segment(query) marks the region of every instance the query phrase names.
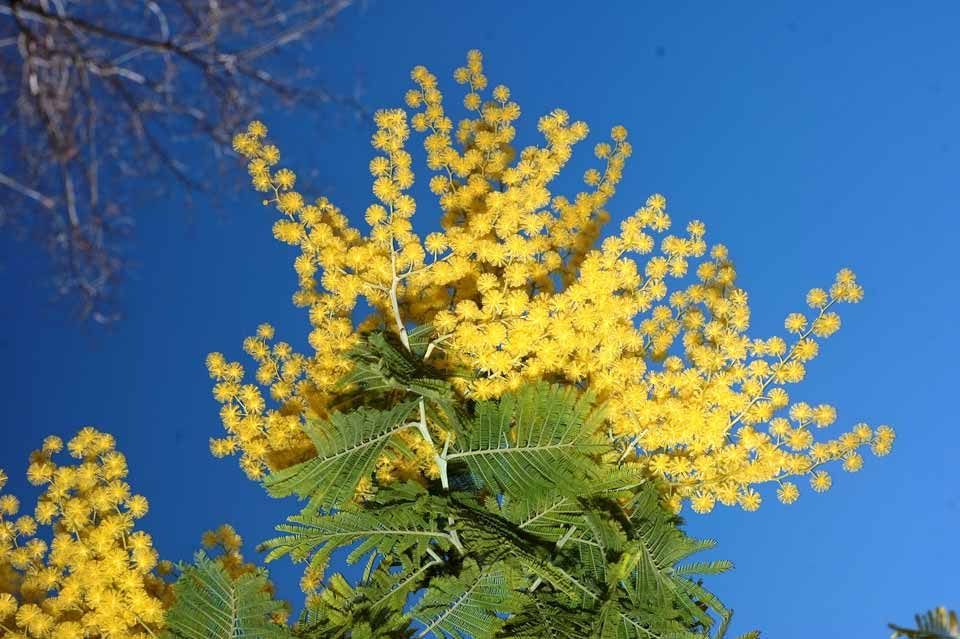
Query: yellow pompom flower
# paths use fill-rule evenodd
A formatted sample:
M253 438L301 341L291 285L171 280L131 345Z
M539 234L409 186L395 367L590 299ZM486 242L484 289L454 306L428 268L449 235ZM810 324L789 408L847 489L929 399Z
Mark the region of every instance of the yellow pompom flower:
M713 508L716 500L714 495L710 493L698 492L691 497L691 507L693 511L701 514L710 512Z
M13 495L2 495L0 498L0 513L9 516L15 515L19 510L19 500Z
M743 510L750 512L758 510L762 500L760 495L755 489L747 489L740 495L739 502Z
M16 599L9 593L0 593L0 620L4 619L14 614L18 606Z
M810 480L811 486L816 492L824 492L830 488L832 484L832 477L825 471L820 470L813 473Z
M148 501L143 495L134 495L126 500L126 505L130 514L135 518L142 518L148 512L149 506Z
M267 135L267 129L265 125L259 121L255 120L250 122L247 129L247 133L252 136L256 138L261 138Z
M291 189L294 185L296 180L296 176L294 172L285 168L276 172L273 177L273 181L279 188L286 189Z
M777 490L777 496L780 501L785 504L792 504L799 498L799 490L795 483L789 482L783 482Z
M863 457L858 453L853 452L849 454L844 458L843 467L844 470L850 472L857 472L863 467Z

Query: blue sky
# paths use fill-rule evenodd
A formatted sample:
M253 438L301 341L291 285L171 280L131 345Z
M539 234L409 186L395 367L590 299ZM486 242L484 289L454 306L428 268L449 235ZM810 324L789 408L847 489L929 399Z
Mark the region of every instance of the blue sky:
M770 490L759 513L720 509L707 516L688 515L688 531L720 540L715 555L733 559L737 569L708 583L735 612L734 631L759 628L775 639L817 636L883 637L887 621L909 622L914 612L943 604L960 608L960 559L954 542L960 521L956 397L958 345L953 330L960 307L956 258L960 155L960 6L953 2L737 3L726 9L705 3L489 2L374 3L349 11L333 34L309 58L344 92L362 76L369 107L400 106L412 66L423 63L440 76L452 104L459 102L459 88L449 76L470 48L482 48L491 84L506 83L523 109L520 137L532 139L537 117L559 106L591 125L592 137L578 148L583 163L614 123L628 127L635 150L610 209L616 220L628 215L652 192L664 193L676 224L702 218L710 240L728 245L753 304L753 335L778 334L786 313L801 309L808 288L829 284L837 268L852 267L867 290L863 303L843 309L844 327L827 345L792 398L837 405L838 428L860 422L893 424L899 434L892 456L873 459L857 475L836 472L833 490L819 496L806 489L794 506L778 505ZM296 286L291 249L271 239L272 215L243 184L222 210L184 209L175 198L152 203L140 213L135 257L141 264L125 291L127 320L111 335L88 334L72 325L39 285L31 246L4 242L0 292L7 301L0 313L2 411L0 463L23 498L33 494L22 479L28 453L50 432L68 436L88 423L115 434L132 467L130 481L153 505L144 523L165 558L189 558L205 528L232 522L253 548L296 505L270 499L230 461L210 458L206 441L221 430L202 359L211 349L241 358L241 340L265 320L294 345L306 345L307 320L288 300ZM371 199L367 169L370 130L358 124L320 130L311 122L268 111L264 117L294 170L317 169L326 194L358 221ZM282 595L297 600L297 568L282 559L271 566ZM426 228L435 209L422 199L417 216ZM581 170L572 166L564 186L576 188Z

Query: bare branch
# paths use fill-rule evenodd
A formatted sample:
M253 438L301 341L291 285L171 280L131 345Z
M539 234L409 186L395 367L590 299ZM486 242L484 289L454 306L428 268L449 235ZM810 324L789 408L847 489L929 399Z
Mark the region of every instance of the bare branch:
M19 193L36 201L45 208L50 209L54 208L56 203L54 199L44 195L34 189L24 185L10 177L0 172L0 185L10 188Z
M0 0L0 104L9 105L0 116L0 187L4 193L0 225L43 241L57 270L53 287L59 296L74 298L80 315L102 324L115 318L115 291L127 266L124 241L132 228L133 213L150 189L175 187L185 198L198 191L211 193L209 178L232 167L230 141L236 130L258 114L259 108L277 102L292 106L337 105L368 118L355 96L337 94L315 81L304 81L303 72L312 68L314 58L306 59L307 46L351 4L351 0L141 0Z
M295 25L270 41L240 53L238 57L248 62L286 46L327 23L350 4L350 0L340 0L331 4L329 8L321 14L311 19Z

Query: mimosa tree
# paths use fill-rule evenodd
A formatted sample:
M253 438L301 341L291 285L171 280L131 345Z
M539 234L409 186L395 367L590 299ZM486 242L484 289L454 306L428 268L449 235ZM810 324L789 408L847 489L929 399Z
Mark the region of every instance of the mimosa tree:
M454 127L432 73L417 66L404 108L377 112L371 166L374 201L363 214L370 229L362 233L325 197L308 202L259 121L234 138L234 149L247 158L253 185L280 214L272 229L277 239L297 247L295 304L305 309L312 327L309 353L297 353L265 323L243 345L257 365L251 381L240 363L213 352L207 360L226 433L210 442L214 456L239 455L240 468L277 498L295 494L306 504L261 549L307 562L301 585L308 598L298 621L286 625L261 570L231 571L225 560L198 555L195 565L183 565L172 592L161 580L151 596L169 608L163 618L143 615L136 630L185 637L269 636L384 638L602 637L619 638L723 636L731 613L698 578L730 569L730 562L686 560L715 542L690 539L679 528L682 507L706 514L718 504L757 510L763 485L774 485L780 502L795 502L802 478L818 493L830 488L832 465L854 473L863 465L862 448L884 456L895 438L890 427L858 424L832 440L814 436L837 419L833 406L791 401L788 386L801 381L824 340L840 328L839 305L860 302L864 292L851 271L842 269L832 284L806 294L807 309L786 316L784 337L748 338L749 308L726 247L707 244L704 224L694 219L673 235L664 197L656 193L605 238L609 203L633 149L620 125L593 150L599 164L584 174L585 190L571 197L552 194L550 186L589 129L559 109L539 119L543 146L513 147L519 108L504 85L489 89L479 52L472 51L454 78L466 87L467 116ZM411 130L423 134L429 189L439 200L441 229L421 237L413 228ZM39 637L22 611L29 604L61 625L50 602L28 603L22 585L44 566L45 551L12 565L17 585L0 613L17 631ZM363 568L359 581L327 574L333 552L344 547ZM154 585L153 566L145 566L136 581ZM135 535L121 526L113 540Z

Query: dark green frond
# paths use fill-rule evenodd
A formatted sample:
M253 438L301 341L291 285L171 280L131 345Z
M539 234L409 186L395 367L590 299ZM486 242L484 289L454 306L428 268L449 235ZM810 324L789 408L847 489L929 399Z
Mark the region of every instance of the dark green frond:
M707 611L712 611L722 620L730 613L715 596L690 578L691 575L721 572L730 568L730 562L704 562L682 566L676 564L701 549L712 547L712 541L703 542L687 537L677 526L678 518L663 507L656 489L651 485L640 490L631 504L630 521L633 527L631 538L632 552L626 553L621 562L625 577L621 582L627 595L638 610L654 611L662 618L678 618L686 620L684 625L711 630L716 620Z
M707 562L696 562L676 567L673 573L679 576L718 574L729 571L733 568L733 563L728 560L718 560Z
M408 332L408 341L410 345L410 349L417 358L422 361L425 357L429 345L435 338L437 334L436 330L431 324L422 324L417 326Z
M351 586L341 574L332 575L329 582L319 594L317 599L305 610L297 627L297 636L302 639L409 639L414 635L410 625L410 617L403 612L404 605L409 595L423 586L427 566L402 578L391 574L386 564L381 564L372 574L367 582L358 586Z
M498 510L501 515L522 529L551 541L556 541L562 536L566 528L579 522L583 514L579 503L574 496L564 495L548 495L546 496L535 496L531 499L515 498L504 496Z
M586 393L579 396L575 388L539 383L526 386L495 401L477 403L475 418L466 425L468 432L458 433L457 449L448 456L451 462L463 461L472 475L480 484L512 496L530 497L538 492L555 494L563 492L574 493L585 484L595 467L589 456L605 449L593 436L602 418L601 412L592 408L593 397Z
M266 562L289 553L295 562L310 558L313 565L326 566L330 556L337 548L361 542L348 556L348 563L353 563L374 551L386 557L413 550L417 556L423 556L434 541L442 550L449 545L449 534L438 529L436 520L417 507L420 500L426 496L426 492L412 490L411 486L421 488L415 484L400 484L383 490L372 500L366 504L330 514L310 512L289 518L289 523L278 526L277 530L288 534L265 541L259 548L269 550ZM390 499L401 494L403 498Z
M432 580L428 592L412 611L412 615L424 625L416 637L428 637L462 639L487 639L493 637L503 622L496 613L508 611L511 594L507 587L504 564L497 563L480 568L475 561L468 559L463 562L463 567L460 574L437 577Z
M452 515L465 547L485 565L496 562L509 560L522 567L527 573L546 582L572 600L588 603L598 599L598 595L590 579L553 561L552 552L555 546L526 532L502 517L483 508L480 504L460 499L447 501L447 509Z
M352 498L361 479L370 476L380 454L390 447L400 445L395 435L412 426L405 421L417 402L408 400L387 411L363 407L351 412L333 414L328 421L309 423L305 429L317 451L317 457L271 474L264 483L272 496L281 497L293 494L309 499L310 508L334 509Z
M566 597L544 592L534 596L518 597L518 601L524 604L517 613L508 618L496 636L499 639L586 639L590 637L594 623L594 615L571 603Z
M640 615L629 607L622 607L615 601L609 601L601 609L596 617L595 627L592 636L602 639L704 639L702 634L691 630L675 619L650 614Z
M173 607L167 611L165 636L171 639L285 639L291 637L287 628L272 621L270 616L283 609L283 604L273 599L267 590L267 577L265 571L260 570L232 578L219 561L208 558L202 551L195 556L194 564L182 566L182 574L174 586L176 601Z

